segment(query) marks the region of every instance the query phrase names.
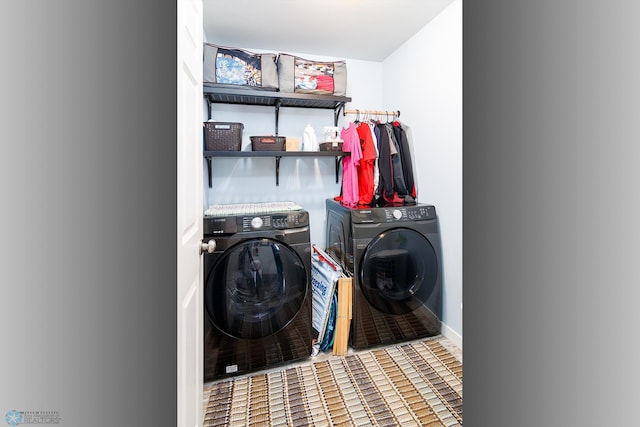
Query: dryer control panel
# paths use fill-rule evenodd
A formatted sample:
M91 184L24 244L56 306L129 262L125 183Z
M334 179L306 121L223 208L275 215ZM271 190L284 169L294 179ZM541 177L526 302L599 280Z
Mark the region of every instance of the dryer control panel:
M415 221L436 219L436 214L435 207L431 205L417 205L413 206L384 207L372 208L352 209L352 222L357 223L387 223L409 221Z

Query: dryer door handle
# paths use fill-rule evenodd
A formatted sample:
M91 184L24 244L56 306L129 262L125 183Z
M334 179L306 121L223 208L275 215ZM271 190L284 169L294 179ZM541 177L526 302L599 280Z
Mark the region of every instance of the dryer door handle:
M214 252L216 248L216 244L215 240L211 239L205 243L202 240L200 243L200 254L202 254L206 252L208 253L212 253Z

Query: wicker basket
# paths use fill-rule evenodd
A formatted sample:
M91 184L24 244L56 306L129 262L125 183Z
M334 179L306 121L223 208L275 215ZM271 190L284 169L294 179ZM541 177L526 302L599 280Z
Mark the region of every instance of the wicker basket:
M342 151L342 142L323 142L319 144L319 150L322 151Z
M205 146L207 151L241 151L242 137L243 123L217 122L204 122L205 138L206 145Z
M252 143L252 151L284 151L285 143L286 138L282 136L251 136L250 139Z

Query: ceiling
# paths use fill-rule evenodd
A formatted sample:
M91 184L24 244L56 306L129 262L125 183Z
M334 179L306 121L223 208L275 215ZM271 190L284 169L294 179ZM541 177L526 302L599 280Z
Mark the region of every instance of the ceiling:
M358 59L381 62L449 5L453 0L233 0L204 0L204 32L206 41L224 46L286 53L309 54L331 57L331 59Z

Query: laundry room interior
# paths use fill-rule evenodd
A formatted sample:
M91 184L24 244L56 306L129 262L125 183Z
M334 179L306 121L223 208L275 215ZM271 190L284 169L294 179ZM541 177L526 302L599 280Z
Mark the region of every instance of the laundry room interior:
M382 16L372 12L380 2L354 2L355 6L344 6L331 13L324 9L313 18L314 25L308 25L309 31L315 31L318 41L307 48L296 40L297 29L270 26L268 16L258 18L252 15L250 1L243 16L234 7L204 0L204 43L261 54L286 54L312 61L325 62L344 61L347 67L346 96L350 100L337 109L281 107L275 115L273 106L211 102L203 96L202 111L203 122L242 123L242 141L240 151L252 151L252 136L272 136L277 134L300 144L306 139L305 131L312 127L318 142L328 140L354 123L371 119L380 122L398 122L405 127L410 150L415 189L415 203L397 206L412 215L411 206L433 206L437 217L439 277L441 288L440 333L462 352L463 319L462 200L462 0L434 0L426 22L411 18L411 11L403 11L399 1L396 16ZM203 208L207 209L216 206L284 202L292 202L308 212L308 229L310 244L323 250L327 250L327 217L328 201L342 195L345 156L304 156L211 157L203 159ZM390 34L394 27L385 28L388 20L405 21L413 26L400 42L394 39L395 45L379 43L380 48L376 50L376 41L384 38L384 34L372 37L373 32ZM349 22L365 16L354 11L365 7L376 20L369 25L377 30L361 34L351 29ZM339 21L339 34L333 34L322 44L325 20ZM239 20L251 22L255 31L250 34L240 28L236 31L233 23L223 26L219 22ZM288 2L280 1L273 4L282 7ZM237 15L226 16L234 9Z

